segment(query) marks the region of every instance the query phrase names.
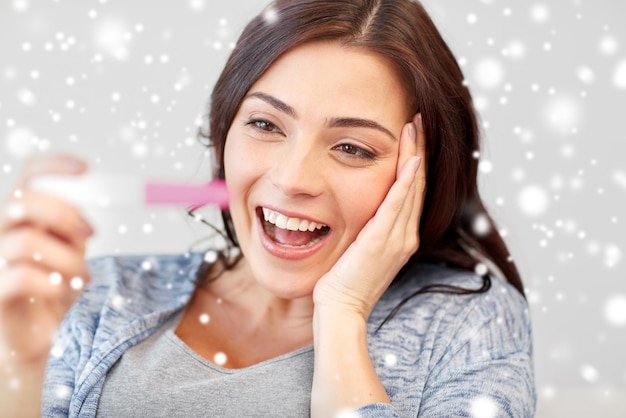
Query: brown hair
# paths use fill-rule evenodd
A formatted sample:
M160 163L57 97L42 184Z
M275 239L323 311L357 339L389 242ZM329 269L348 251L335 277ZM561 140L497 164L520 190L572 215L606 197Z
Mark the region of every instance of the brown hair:
M202 134L214 149L215 157L214 176L224 178L223 154L227 133L243 99L250 88L277 58L292 48L313 41L330 40L339 42L343 45L365 48L387 59L396 69L407 86L407 94L414 113L421 112L427 141L426 155L428 163L427 188L420 228L420 248L410 259L404 269L419 261L438 262L472 271L483 257L498 268L507 280L523 294L521 278L509 255L507 248L479 196L477 183L478 161L474 153L480 150L480 134L471 96L465 84L463 75L455 58L421 4L412 0L277 0L271 4L244 29L217 82L211 98L209 120L209 132ZM237 241L229 211L223 211L226 234L235 246ZM479 215L491 226L485 233L477 233L471 225Z

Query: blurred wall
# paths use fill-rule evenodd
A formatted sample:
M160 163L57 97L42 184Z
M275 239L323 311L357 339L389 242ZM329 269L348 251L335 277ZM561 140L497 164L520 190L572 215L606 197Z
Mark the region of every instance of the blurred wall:
M567 0L526 2L507 0L429 0L424 3L458 57L482 118L485 140L480 166L482 191L523 274L534 321L539 417L626 417L626 265L623 254L626 247L626 124L626 3L616 0ZM209 177L211 165L195 135L214 81L245 22L264 7L265 0L188 0L159 2L108 0L10 0L0 3L0 193L7 196L25 159L43 152L69 152L86 158L94 171L169 180L200 181ZM175 252L190 248L209 232L179 209L138 207L109 210L91 209L88 214L98 230L89 254Z

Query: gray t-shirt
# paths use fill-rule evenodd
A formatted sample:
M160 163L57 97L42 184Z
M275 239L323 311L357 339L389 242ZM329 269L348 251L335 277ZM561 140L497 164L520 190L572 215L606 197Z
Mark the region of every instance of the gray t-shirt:
M126 417L191 416L226 417L273 416L308 417L313 365L313 349L307 348L240 370L220 369L192 352L173 333L194 290L197 269L203 258L203 254L187 253L175 255L153 255L98 258L90 261L92 281L65 318L58 332L47 368L42 395L42 416L71 418L102 416ZM353 413L360 418L439 417L475 416L478 411L488 411L490 417L533 417L536 398L532 360L532 336L526 300L509 284L496 278L488 292L470 295L427 293L412 298L379 330L380 324L399 303L417 289L442 283L476 289L483 281L473 273L430 264L418 264L407 270L402 281L394 284L383 294L373 310L367 323L368 351L377 374L391 401L363 406Z
M124 417L135 416L158 417L232 417L233 402L237 403L237 415L243 417L307 417L310 409L310 396L313 373L313 347L309 346L242 369L226 369L213 364L190 349L174 332L182 317L182 312L175 316L145 341L127 351L107 375L100 399L97 415L104 417Z

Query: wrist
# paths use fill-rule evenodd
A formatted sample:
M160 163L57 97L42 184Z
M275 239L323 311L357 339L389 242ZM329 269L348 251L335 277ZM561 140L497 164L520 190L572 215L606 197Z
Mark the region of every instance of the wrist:
M313 317L314 323L317 321L322 324L330 326L333 328L340 328L349 327L349 329L357 329L366 325L367 318L364 312L360 309L352 305L334 304L315 304Z
M386 403L390 402L387 394L378 377L369 355L367 341L367 322L362 313L355 310L350 306L331 304L317 304L314 309L313 321L315 364L311 403L311 416L337 416L340 412L355 410L366 405L381 402Z

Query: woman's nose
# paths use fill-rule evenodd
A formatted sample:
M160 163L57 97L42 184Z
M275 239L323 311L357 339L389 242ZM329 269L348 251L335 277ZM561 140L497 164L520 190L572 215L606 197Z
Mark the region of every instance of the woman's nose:
M303 139L290 140L286 143L271 170L270 178L274 186L281 191L284 195L289 197L306 196L316 196L322 193L324 186L324 164L323 151L314 145Z

